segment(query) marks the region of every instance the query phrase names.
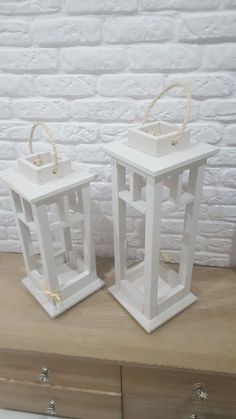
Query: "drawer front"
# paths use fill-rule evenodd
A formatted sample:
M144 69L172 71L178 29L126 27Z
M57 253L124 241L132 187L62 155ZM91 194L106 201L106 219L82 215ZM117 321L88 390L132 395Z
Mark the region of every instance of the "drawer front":
M60 387L53 387L49 385L41 386L39 384L25 383L0 379L0 408L31 412L42 414L51 414L68 418L87 419L121 419L121 396L117 394L84 390L71 389L67 389ZM55 410L47 411L50 401L55 401Z
M121 389L120 376L120 366L86 361L66 357L39 354L17 351L0 351L0 377L22 381L28 381L34 383L39 383L42 378L41 371L45 366L48 370L48 374L45 380L41 382L43 386L46 383L53 385L59 385L87 389L120 393Z
M125 367L122 369L123 385L123 399L124 419L162 419L187 419L194 418L195 413L197 419L236 419L236 377L232 376L214 375L203 373L157 369L145 368ZM196 393L198 383L204 384L208 397L204 400L198 400ZM205 393L203 388L202 396L204 399Z

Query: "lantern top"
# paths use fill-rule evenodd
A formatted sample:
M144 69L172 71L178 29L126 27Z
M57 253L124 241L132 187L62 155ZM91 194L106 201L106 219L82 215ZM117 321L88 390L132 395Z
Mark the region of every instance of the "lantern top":
M55 180L39 185L32 181L28 178L19 172L18 168L11 169L7 169L0 172L0 178L7 183L9 187L18 193L29 202L34 203L41 201L49 197L68 190L78 186L84 184L88 183L94 179L94 176L85 171L81 166L81 165L73 163L72 166L72 172L66 176L60 178L56 178Z
M121 161L145 174L153 176L157 176L165 174L172 170L177 169L207 158L214 155L219 149L206 143L192 143L190 147L177 150L159 157L153 157L128 146L126 139L125 141L113 142L113 143L101 146L104 152L105 152L113 158Z

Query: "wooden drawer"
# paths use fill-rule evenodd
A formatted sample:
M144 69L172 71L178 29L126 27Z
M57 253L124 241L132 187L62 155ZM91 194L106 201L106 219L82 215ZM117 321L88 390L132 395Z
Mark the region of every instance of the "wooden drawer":
M181 419L190 419L192 414L198 414L197 419L236 419L236 376L216 375L197 372L189 372L185 370L171 370L144 368L125 367L122 369L123 383L123 399L124 419ZM206 387L208 395L207 399L203 401L197 400L194 394L194 385L198 383L203 383Z
M16 351L0 351L0 377L17 380L22 382L26 381L34 383L39 383L38 377L43 367L49 368L48 380L48 384L66 386L87 389L120 393L121 389L120 376L120 367L117 365L113 365L94 362L90 362L85 360L79 360L75 358L41 354L28 352Z
M55 400L56 404L56 415L68 418L87 419L121 419L121 398L120 394L87 390L68 389L58 386L51 386L46 383L43 387L39 384L17 382L12 380L0 379L0 407L3 408L45 414L50 400Z

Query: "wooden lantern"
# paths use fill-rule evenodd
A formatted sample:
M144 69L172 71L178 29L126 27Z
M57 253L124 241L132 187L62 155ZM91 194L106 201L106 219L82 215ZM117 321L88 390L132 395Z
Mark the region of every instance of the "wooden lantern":
M137 321L149 333L190 305L198 298L191 292L191 282L194 246L200 205L204 170L207 158L215 154L217 149L205 143L195 144L190 141L190 135L186 128L190 110L190 96L187 86L183 85L188 98L188 107L182 128L178 131L176 127L161 121L151 124L151 132L149 131L150 125L145 122L144 126L129 131L128 141L117 142L103 146L103 150L111 157L113 170L112 187L114 226L115 268L115 285L108 290L120 303ZM185 214L183 232L183 238L179 272L175 272L170 265L160 262L161 226L161 217L178 209L180 207L185 208ZM145 215L145 254L144 261L128 269L126 259L126 203ZM176 82L154 99L149 107L148 112L163 93L172 88L183 84ZM168 190L168 198L164 203L162 197L164 185ZM184 191L183 174L187 184ZM130 180L127 186L127 173ZM156 137L156 129L160 131Z
M44 124L36 123L31 130L30 145L31 155L18 160L18 168L1 171L1 178L9 185L17 225L21 241L27 276L22 282L52 318L54 318L104 285L103 281L97 277L91 225L91 207L89 186L93 176L85 172L77 165L72 165L70 159L58 158L56 146L48 129ZM53 146L53 153L47 153L33 154L32 145L32 139L34 131L37 126L44 128ZM83 233L83 257L79 256L78 248L72 243L71 228L76 225L80 226ZM32 233L37 235L40 251L40 257L33 251ZM59 237L56 248L52 236L58 235Z

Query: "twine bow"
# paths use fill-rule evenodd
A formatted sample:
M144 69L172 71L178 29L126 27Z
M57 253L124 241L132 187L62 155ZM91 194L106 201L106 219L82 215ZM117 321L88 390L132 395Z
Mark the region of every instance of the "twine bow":
M146 124L151 110L158 100L166 93L170 90L177 87L182 87L183 90L187 100L187 108L184 117L182 125L178 132L176 136L177 137L172 140L172 145L177 145L177 144L185 132L190 117L191 111L191 95L190 90L187 83L183 81L176 81L166 87L160 94L153 99L146 109L144 115L142 123L143 125ZM151 134L155 135L154 133Z
M60 304L61 302L61 297L59 292L49 290L47 286L44 286L42 292L43 293L48 296L51 300L54 306L56 306Z

